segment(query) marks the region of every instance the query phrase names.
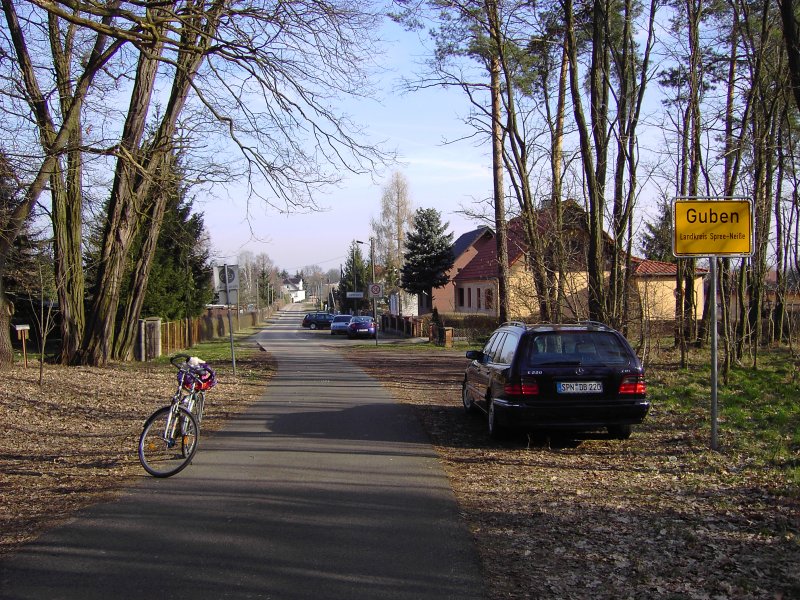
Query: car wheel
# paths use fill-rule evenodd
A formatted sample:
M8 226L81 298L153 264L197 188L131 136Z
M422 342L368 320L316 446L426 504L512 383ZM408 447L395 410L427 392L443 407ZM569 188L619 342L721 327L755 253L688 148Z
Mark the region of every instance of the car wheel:
M488 431L491 438L496 440L504 438L505 428L498 424L497 420L497 416L495 408L495 403L489 399L488 404Z
M475 408L474 404L469 396L467 389L466 380L462 385L462 403L466 414L475 414Z
M629 424L625 424L623 425L618 425L608 426L609 435L613 438L621 440L625 440L630 438L632 433L632 426Z
M314 329L318 328L317 327L315 323L311 323L310 325L310 329L314 330Z

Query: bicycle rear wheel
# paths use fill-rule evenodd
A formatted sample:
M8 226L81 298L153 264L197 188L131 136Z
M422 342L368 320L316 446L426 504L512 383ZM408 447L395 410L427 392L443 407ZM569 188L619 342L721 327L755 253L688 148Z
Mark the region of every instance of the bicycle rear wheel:
M146 421L139 441L138 452L141 464L148 473L156 477L169 477L179 472L189 465L197 449L199 429L195 416L183 407L165 406L153 413Z

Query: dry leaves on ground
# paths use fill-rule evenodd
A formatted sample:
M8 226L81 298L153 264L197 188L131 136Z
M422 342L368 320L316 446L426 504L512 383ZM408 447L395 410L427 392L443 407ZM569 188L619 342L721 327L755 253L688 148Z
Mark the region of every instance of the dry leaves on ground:
M38 366L26 368L17 364L1 371L5 382L0 392L0 551L1 555L34 538L47 528L70 516L77 509L112 496L138 477L147 477L139 463L136 448L144 420L158 407L167 404L175 389L175 369L168 364L155 366L126 364L100 368L45 365L41 387ZM207 394L203 431L213 430L229 415L241 410L261 395L274 368L267 355L259 354L250 359L237 361L237 376L233 378L230 365L216 365L219 384Z
M387 353L363 350L348 354L403 401L414 405L442 460L482 556L491 598L538 599L594 598L769 599L800 598L800 505L776 472L748 470L737 458L706 450L707 440L698 436L702 424L683 421L655 406L647 420L628 441L609 440L599 435L583 440L531 439L523 435L498 443L489 441L484 418L465 416L460 399L460 385L466 363L462 353Z

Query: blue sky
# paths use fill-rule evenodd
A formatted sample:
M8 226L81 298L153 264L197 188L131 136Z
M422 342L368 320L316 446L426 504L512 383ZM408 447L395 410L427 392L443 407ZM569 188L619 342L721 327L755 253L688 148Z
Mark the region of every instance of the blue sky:
M475 228L478 224L458 212L491 195L490 147L488 142L479 148L472 139L447 145L442 141L457 139L473 132L463 121L470 109L466 99L458 90L431 89L406 95L392 93L401 75L413 76L424 51L417 36L387 22L383 36L387 43L384 65L389 70L382 83L382 103L364 103L346 107L355 120L367 127L375 140L383 140L398 151L400 163L396 167L407 179L414 208L437 208L456 236ZM250 224L246 222L246 203L240 192L215 190L215 196L197 204L197 209L204 213L215 262L233 264L241 252L266 253L277 266L293 273L309 265L317 265L326 271L343 264L352 239L367 240L370 235L370 219L378 216L383 185L388 181L392 171L387 171L376 183L368 176L352 177L326 195L317 196L315 201L326 210L317 213L281 214L273 210L251 209Z

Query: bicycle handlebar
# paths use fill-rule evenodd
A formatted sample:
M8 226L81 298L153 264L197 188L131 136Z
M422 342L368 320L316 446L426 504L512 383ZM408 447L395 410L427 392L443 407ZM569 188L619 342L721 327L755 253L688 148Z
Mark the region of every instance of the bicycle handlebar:
M206 362L196 366L188 364L188 362L192 357L187 354L176 354L170 358L170 362L174 367L180 371L187 371L198 374L204 374L209 373L213 376L215 376L214 370Z
M191 357L186 354L176 354L170 358L170 362L176 369L181 370L183 365L188 365L188 361Z
M169 359L171 364L178 370L177 376L179 386L194 391L197 389L205 391L215 386L217 382L216 374L213 368L205 362L195 365L189 363L189 359L193 358L186 354L176 354Z

